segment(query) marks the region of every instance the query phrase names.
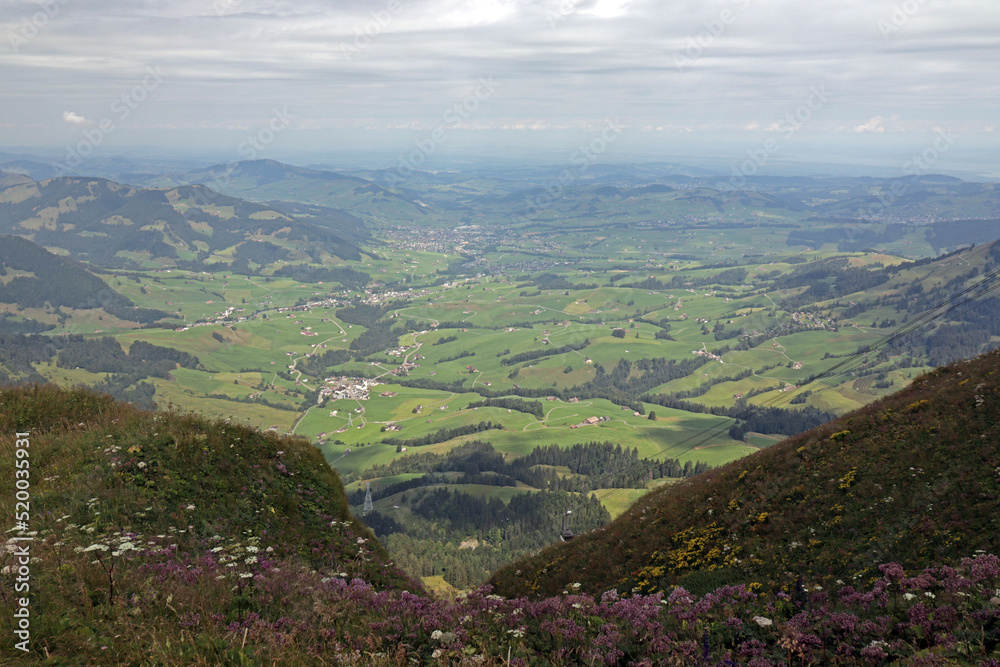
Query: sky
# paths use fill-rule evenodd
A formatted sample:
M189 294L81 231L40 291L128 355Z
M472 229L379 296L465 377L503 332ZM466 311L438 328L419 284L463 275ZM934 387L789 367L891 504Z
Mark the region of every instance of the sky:
M1000 3L995 0L675 0L361 0L270 2L259 0L0 0L0 149L46 147L65 153L113 154L138 147L166 153L218 155L220 159L265 158L334 161L340 151L366 152L385 162L420 151L427 166L444 156L477 155L560 161L587 147L596 159L715 160L735 166L750 160L761 166L825 161L898 168L923 155L926 170L1000 174Z

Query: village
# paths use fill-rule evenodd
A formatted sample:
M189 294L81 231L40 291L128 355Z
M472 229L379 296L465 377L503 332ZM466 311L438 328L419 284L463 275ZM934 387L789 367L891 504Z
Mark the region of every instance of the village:
M323 385L319 390L316 404L321 405L324 401L345 399L356 400L368 400L372 388L380 383L373 379L341 376L334 376L324 380Z

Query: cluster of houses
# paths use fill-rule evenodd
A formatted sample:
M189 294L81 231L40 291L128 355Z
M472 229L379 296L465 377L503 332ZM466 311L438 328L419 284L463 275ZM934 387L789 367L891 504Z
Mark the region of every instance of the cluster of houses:
M336 400L341 399L368 400L370 396L370 389L380 383L371 379L363 378L334 376L326 379L319 391L317 402L319 404L328 399Z
M812 313L800 312L791 313L791 319L797 324L813 328L822 329L836 330L836 323L834 319L830 318L822 318ZM854 305L852 301L850 305Z

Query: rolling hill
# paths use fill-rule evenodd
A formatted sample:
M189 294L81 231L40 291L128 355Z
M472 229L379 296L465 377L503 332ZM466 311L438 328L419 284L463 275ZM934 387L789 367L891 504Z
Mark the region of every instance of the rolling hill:
M38 320L64 323L73 316L74 311L98 311L89 315L94 317L105 315L117 319L120 326L147 324L169 316L165 311L136 307L131 300L121 295L80 263L52 253L26 239L16 236L0 236L0 306L5 314L28 314L36 316L21 322L21 332L37 332L45 329Z
M423 223L439 221L441 215L425 206L397 194L371 181L334 172L297 167L272 160L255 160L224 164L220 164L197 170L148 178L143 181L144 185L159 187L172 187L184 184L201 184L227 195L258 201L284 201L328 207L344 211L373 223L408 220Z
M242 244L254 242L265 244L273 258L310 259L318 262L324 257L351 260L361 257L357 244L368 237L362 221L344 213L318 207L299 208L287 206L278 208L227 197L202 186L185 186L168 189L139 189L102 179L67 177L13 185L0 190L0 232L22 236L44 247L100 266L155 265L211 260L234 261ZM250 261L265 262L251 254Z

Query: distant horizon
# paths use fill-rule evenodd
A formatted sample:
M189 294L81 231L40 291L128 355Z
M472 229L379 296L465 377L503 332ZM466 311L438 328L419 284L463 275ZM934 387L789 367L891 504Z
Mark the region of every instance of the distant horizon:
M662 164L707 171L720 176L751 167L758 176L863 177L887 178L938 173L967 180L1000 180L1000 147L981 141L976 147L943 143L948 131L940 129L936 132L891 137L866 135L852 143L829 147L782 145L779 134L745 131L743 141L675 142L676 151L663 150L646 137L624 132L616 142L608 143L582 133L543 131L478 132L467 130L455 133L450 144L435 146L432 153L419 147L429 146L420 134L397 132L365 132L352 135L349 145L324 151L306 139L306 131L290 137L312 149L264 146L258 151L246 141L248 134L236 135L236 148L203 146L199 148L179 145L97 145L73 171L86 174L86 163L116 160L174 162L193 168L253 160L272 160L298 167L337 170L392 170L413 155L424 160L417 169L427 172L450 172L474 169L558 168L584 156L592 157L591 165ZM0 171L9 160L4 154L40 159L44 164L64 163L67 155L76 154L74 144L0 145ZM591 154L591 146L606 149ZM77 146L89 147L83 138ZM944 151L935 149L935 138Z

